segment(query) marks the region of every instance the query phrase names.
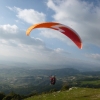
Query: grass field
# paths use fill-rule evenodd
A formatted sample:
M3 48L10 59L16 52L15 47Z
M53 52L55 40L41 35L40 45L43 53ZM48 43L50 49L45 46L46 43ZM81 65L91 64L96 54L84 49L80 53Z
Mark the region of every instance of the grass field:
M96 89L86 88L70 88L69 90L65 91L58 91L53 93L43 94L36 96L31 97L24 100L100 100L100 89Z
M83 81L82 84L89 84L96 85L100 85L100 80L95 80L97 81Z

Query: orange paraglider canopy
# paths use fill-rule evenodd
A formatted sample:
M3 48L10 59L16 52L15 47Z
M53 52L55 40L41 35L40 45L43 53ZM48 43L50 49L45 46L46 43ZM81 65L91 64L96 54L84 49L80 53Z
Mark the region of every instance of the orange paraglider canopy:
M45 22L43 23L39 23L31 26L27 29L26 34L27 36L31 34L30 33L33 29L38 28L50 28L56 30L57 30L62 33L68 37L76 44L78 48L82 49L82 43L81 39L77 33L72 29L69 27L59 23L53 22Z

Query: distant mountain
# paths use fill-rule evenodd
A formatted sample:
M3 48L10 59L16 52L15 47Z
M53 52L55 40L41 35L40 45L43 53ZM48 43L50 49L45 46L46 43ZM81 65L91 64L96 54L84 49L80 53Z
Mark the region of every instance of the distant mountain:
M18 77L33 76L48 76L55 75L59 77L69 76L78 74L91 75L99 75L100 73L100 71L85 71L85 72L77 70L77 69L72 68L68 68L54 69L34 69L31 67L30 67L22 68L24 67L20 68L17 67L13 68L4 68L0 69L0 77Z
M61 69L55 69L51 70L39 69L33 70L33 73L36 75L50 75L48 76L52 75L61 76L65 76L74 75L79 73L81 72L76 69L70 68L63 68Z
M51 69L46 70L48 69L39 69L25 68L7 68L9 69L3 68L5 69L0 69L0 76L8 76L6 77L10 76L9 77L13 76L14 78L14 76L18 77L23 76L40 76L38 75L43 76L41 75L46 76L44 75L48 76L52 75L61 76L61 77L66 76L78 74L81 72L76 69L70 68L55 69L51 70Z

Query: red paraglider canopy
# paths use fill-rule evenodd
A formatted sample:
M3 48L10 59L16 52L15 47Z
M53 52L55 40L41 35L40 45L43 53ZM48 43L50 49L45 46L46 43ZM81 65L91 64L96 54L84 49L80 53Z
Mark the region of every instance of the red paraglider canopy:
M53 22L43 22L45 23L40 23L33 25L27 29L26 33L27 37L33 29L38 28L50 28L56 30L57 30L62 33L68 37L76 44L78 48L82 49L82 43L81 39L77 33L72 29L69 27L59 23Z

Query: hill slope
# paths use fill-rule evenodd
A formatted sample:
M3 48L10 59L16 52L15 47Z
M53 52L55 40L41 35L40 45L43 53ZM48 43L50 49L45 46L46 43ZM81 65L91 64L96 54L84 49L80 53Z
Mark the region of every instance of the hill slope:
M84 88L70 88L69 90L65 91L60 91L52 93L44 94L43 94L36 96L25 99L26 100L100 100L100 89L96 89Z

